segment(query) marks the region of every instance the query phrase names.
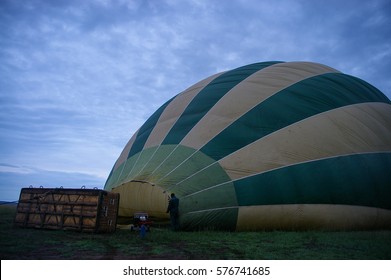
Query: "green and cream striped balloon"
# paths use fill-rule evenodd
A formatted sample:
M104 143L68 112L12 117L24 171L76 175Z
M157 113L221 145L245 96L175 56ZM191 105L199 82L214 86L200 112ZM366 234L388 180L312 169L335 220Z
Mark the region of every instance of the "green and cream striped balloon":
M115 164L104 188L121 194L119 215L131 216L138 211L148 211L151 216L166 217L167 195L174 192L180 200L180 220L182 229L212 228L230 230L309 229L366 229L391 227L391 102L382 92L364 81L321 64L306 62L283 62L273 61L252 64L214 75L199 82L174 97L159 108L130 139Z

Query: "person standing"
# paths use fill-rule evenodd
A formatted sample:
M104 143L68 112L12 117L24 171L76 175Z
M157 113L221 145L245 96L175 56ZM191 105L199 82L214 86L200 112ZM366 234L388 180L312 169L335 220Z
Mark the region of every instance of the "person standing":
M172 229L175 231L179 229L179 200L175 195L174 193L171 193L171 197L169 200L168 208L167 209L167 213L170 213L170 217Z

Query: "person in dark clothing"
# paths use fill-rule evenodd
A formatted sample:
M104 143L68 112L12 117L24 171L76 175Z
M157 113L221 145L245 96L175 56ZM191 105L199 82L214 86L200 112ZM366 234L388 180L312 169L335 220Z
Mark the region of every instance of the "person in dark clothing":
M167 213L170 213L170 217L172 229L175 231L179 229L179 199L174 195L176 194L172 193L169 202L167 210Z

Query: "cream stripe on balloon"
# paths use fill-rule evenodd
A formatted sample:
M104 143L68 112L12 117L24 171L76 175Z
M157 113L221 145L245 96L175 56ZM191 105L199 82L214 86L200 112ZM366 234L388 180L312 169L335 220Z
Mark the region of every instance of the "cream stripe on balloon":
M221 159L219 163L231 178L229 182L285 167L308 162L349 155L382 152L391 152L391 143L386 139L391 139L391 105L384 103L363 103L343 107L324 112L288 126L260 139ZM225 182L197 192L202 192L226 183ZM213 165L214 163L203 169L203 170ZM188 178L180 181L185 182ZM192 174L189 178L196 175Z
M225 72L223 72L214 75L197 83L186 90L182 93L177 95L164 110L159 119L148 138L144 146L144 149L151 147L160 145L170 130L176 122L180 117L190 103L199 92L204 88L213 80Z
M160 146L162 142L176 122L196 95L212 81L216 78L225 72L221 72L199 82L189 88L183 92L179 94L170 102L161 115L159 119L148 138L145 144L143 149L144 149L156 146ZM161 166L174 151L171 152L161 163L149 176L153 176L154 172ZM154 153L140 171L139 174L147 167L149 162L153 159Z
M256 174L287 165L341 155L369 152L384 151L391 151L391 142L387 139L391 139L391 105L384 103L363 103L343 107L322 113L311 117L283 128L252 143L220 160L220 164L232 179L237 179L249 175Z
M234 122L253 108L278 92L294 84L311 77L327 73L339 71L324 65L304 62L291 62L289 63L280 63L265 68L255 73L237 85L220 100L211 109L192 129L181 142L182 145L188 146L196 149L200 149L214 137Z

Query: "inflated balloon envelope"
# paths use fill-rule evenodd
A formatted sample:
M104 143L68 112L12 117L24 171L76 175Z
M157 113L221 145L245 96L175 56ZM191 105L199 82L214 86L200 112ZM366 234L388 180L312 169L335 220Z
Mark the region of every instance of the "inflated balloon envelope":
M117 160L105 184L105 190L121 193L119 215L131 216L138 211L147 211L151 216L166 217L167 193L174 192L180 200L180 223L182 229L193 230L203 228L227 230L321 229L346 230L391 228L391 102L383 93L363 80L343 73L324 65L308 62L283 62L274 61L251 64L214 75L199 82L174 97L161 106L140 128L131 138Z

